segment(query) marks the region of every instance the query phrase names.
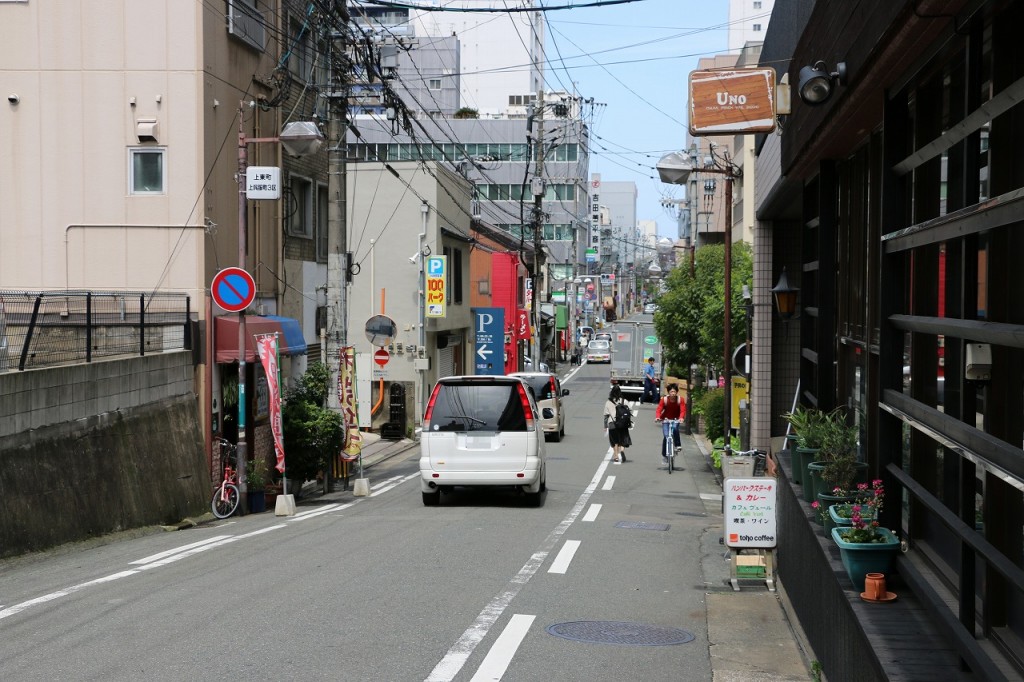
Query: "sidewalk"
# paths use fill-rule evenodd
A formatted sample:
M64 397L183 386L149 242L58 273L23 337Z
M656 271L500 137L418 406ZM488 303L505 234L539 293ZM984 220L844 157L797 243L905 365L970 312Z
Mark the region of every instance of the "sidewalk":
M813 655L798 622L790 616L792 609L780 580L775 576L776 592L769 592L763 579L739 579L740 591L734 591L729 583L731 564L730 550L721 542L723 527L708 526L702 542L703 568L709 589L706 603L710 657L715 682L792 682L812 679L811 666ZM704 466L716 479L719 496L722 490L721 470L713 468L711 461L711 445L700 433L682 437L683 457L696 467Z

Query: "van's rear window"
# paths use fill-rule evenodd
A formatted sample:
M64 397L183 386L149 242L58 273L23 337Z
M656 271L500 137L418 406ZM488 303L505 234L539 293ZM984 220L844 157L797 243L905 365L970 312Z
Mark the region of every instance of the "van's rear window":
M546 375L544 376L538 376L522 377L533 390L535 399L539 401L552 399L554 397L551 390L551 377Z
M521 399L515 386L507 383L495 384L440 384L431 418L431 429L442 431L527 431L527 423Z

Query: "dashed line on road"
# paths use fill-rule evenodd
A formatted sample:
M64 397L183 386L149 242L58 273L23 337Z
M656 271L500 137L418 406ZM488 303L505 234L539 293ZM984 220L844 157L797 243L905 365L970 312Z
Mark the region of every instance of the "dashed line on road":
M534 615L515 614L491 648L480 667L472 678L470 682L492 682L502 678L529 629L535 619Z
M509 582L505 590L491 600L426 678L426 682L449 682L456 677L478 644L488 633L518 593L536 573L547 556L578 516L596 489L598 484L603 477L608 464L608 460L602 460L592 480L565 518L551 532L539 548Z
M567 540L557 555L547 573L565 574L573 558L582 541L571 540Z
M601 489L606 491L612 489L616 479L616 476L610 474L605 480L604 484Z
M592 504L582 519L583 522L591 522L595 521L602 507L602 504Z

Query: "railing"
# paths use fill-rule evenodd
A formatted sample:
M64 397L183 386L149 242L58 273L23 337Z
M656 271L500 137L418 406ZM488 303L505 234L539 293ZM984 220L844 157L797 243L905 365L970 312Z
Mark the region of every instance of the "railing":
M190 319L191 315L189 295L180 293L71 291L0 291L0 370L23 370L53 365L91 362L95 358L191 349Z

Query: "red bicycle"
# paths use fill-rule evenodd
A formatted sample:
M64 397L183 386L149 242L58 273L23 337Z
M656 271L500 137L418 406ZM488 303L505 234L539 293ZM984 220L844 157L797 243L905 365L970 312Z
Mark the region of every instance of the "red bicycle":
M237 510L240 498L237 468L233 465L237 464L237 451L235 446L225 439L219 437L217 441L224 463L224 473L222 482L214 492L211 504L212 513L219 519L224 519L229 517Z

